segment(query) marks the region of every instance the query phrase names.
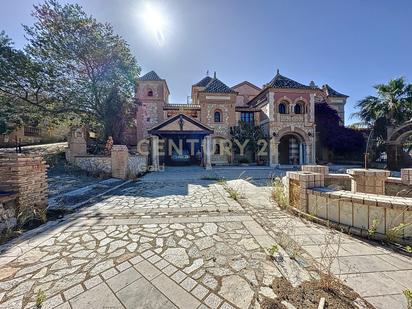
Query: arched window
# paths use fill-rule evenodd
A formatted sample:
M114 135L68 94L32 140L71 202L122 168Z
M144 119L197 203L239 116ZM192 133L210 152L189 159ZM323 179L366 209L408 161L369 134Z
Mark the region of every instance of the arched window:
M286 108L286 104L284 103L280 103L278 109L280 114L286 114L287 112Z
M148 98L149 97L152 97L153 96L153 92L150 88L147 93Z
M297 103L294 107L294 113L297 114L301 114L303 113L302 106L300 103Z
M221 116L221 112L217 110L214 112L214 121L215 123L219 123L223 120L220 119L222 118Z

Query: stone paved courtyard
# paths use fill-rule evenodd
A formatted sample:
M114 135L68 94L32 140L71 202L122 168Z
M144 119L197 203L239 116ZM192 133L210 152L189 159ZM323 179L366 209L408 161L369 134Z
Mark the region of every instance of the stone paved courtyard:
M242 175L260 179L260 188L243 180L228 182L244 193L246 203L241 205L231 199L222 186L215 181L206 179L204 170L195 168L170 169L165 172L148 174L137 182L130 183L103 197L95 203L57 222L51 222L40 228L40 233L28 233L20 243L3 245L0 257L0 308L35 308L36 296L43 290L46 297L43 308L259 308L260 295L272 296L269 287L274 277L286 276L295 286L313 275L304 264L290 258L286 254L283 262L276 263L269 259L264 249L275 244L275 231L280 228L288 216L273 206L268 188L264 186L270 170L251 171ZM361 256L378 255L372 250L380 250L380 255L372 266L366 259L356 266L361 269L348 274L344 279L363 296L370 296L368 300L378 308L401 308L406 305L400 296L401 290L411 286L412 260L353 240L346 235L342 259L357 255ZM318 247L322 242L322 228L296 220L295 224L301 232L289 236L296 238L312 258L316 259ZM240 174L235 170L215 170L216 174L236 179ZM374 294L364 295L364 272ZM385 276L375 273L376 266L380 272L388 272Z

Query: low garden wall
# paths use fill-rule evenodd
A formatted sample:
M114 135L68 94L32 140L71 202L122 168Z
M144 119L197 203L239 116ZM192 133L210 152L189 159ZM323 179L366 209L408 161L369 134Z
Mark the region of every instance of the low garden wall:
M314 218L325 220L357 235L368 235L372 233L385 237L402 239L409 243L412 239L412 198L408 195L400 196L399 190L403 189L406 193L412 191L412 169L405 169L401 171L401 178L384 177L390 173L380 170L363 170L359 169L349 170L349 174L341 176L334 174L329 174L327 168L316 166L304 166L300 172L288 172L283 181L288 202L290 206L300 213L307 214ZM371 191L370 187L377 192L386 192L382 194L359 192L358 190Z
M111 174L111 157L105 156L76 156L78 157L74 157L74 165L81 169L82 170L86 171L94 175L102 174Z
M388 197L364 193L354 193L340 190L336 191L326 188L307 189L308 199L308 213L319 218L325 219L351 228L351 233L368 235L368 233L378 233L382 235L389 235L395 232L396 228L402 223L412 222L412 199L397 197ZM400 229L396 236L403 238L412 238L412 225L404 229ZM357 231L353 228L359 229Z
M385 182L385 195L392 196L412 197L412 185L408 184L406 180L402 180L402 178L394 177L388 177ZM351 179L350 175L346 174L326 174L324 179L326 187L332 187L348 191L352 190L351 189Z
M147 171L148 165L148 160L147 156L141 155L130 155L126 146L120 145L114 145L112 151L111 156L95 156L91 155L75 156L72 159L72 163L77 167L93 175L110 175L111 177L124 179L129 178L135 178Z

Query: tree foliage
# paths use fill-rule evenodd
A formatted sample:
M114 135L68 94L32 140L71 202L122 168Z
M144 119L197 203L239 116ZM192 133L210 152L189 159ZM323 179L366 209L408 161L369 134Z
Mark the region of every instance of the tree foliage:
M241 120L238 125L230 128L230 132L233 145L237 148L239 148L238 144L234 142L237 141L240 145L244 145L247 140L245 151L251 151L256 157L256 154L263 145L261 143L262 139L267 141L267 137L264 132L261 126L257 126L252 123L245 122Z
M404 78L391 79L387 84L379 84L375 86L376 96L368 96L358 102L357 107L359 112L352 114L362 120L370 129L370 140L367 151L370 155L371 160L375 161L382 153L386 151L387 126L397 126L407 121L412 120L412 84L407 84Z
M24 51L19 51L12 48L10 41L3 37L1 44L7 47L1 53L0 94L15 105L39 112L52 118L76 116L99 132L103 139L109 135L116 136L115 142L119 142L122 132L130 122L133 115L134 103L133 97L136 79L140 73L140 69L127 44L121 37L115 34L111 25L100 23L85 13L79 5L75 4L60 5L56 0L50 0L35 6L32 14L35 20L33 26L24 26L28 43ZM126 113L124 118L120 119L120 113Z
M390 80L387 84L379 84L374 87L376 91L376 96L368 96L358 102L356 107L360 109L360 111L354 114L366 123L371 125L381 118L385 118L387 124L393 125L397 125L412 119L412 84L407 84L404 78L399 78Z
M330 107L327 103L316 103L315 108L315 122L321 144L333 151L340 153L354 153L362 151L365 146L365 141L364 136L360 130L344 127L339 124L340 118L336 111Z

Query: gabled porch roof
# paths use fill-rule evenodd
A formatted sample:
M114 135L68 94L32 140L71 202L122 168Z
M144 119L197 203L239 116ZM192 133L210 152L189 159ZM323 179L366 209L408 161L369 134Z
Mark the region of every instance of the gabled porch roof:
M191 134L206 135L213 134L213 129L209 127L190 117L180 113L151 128L147 133L154 135L163 135L186 134Z

